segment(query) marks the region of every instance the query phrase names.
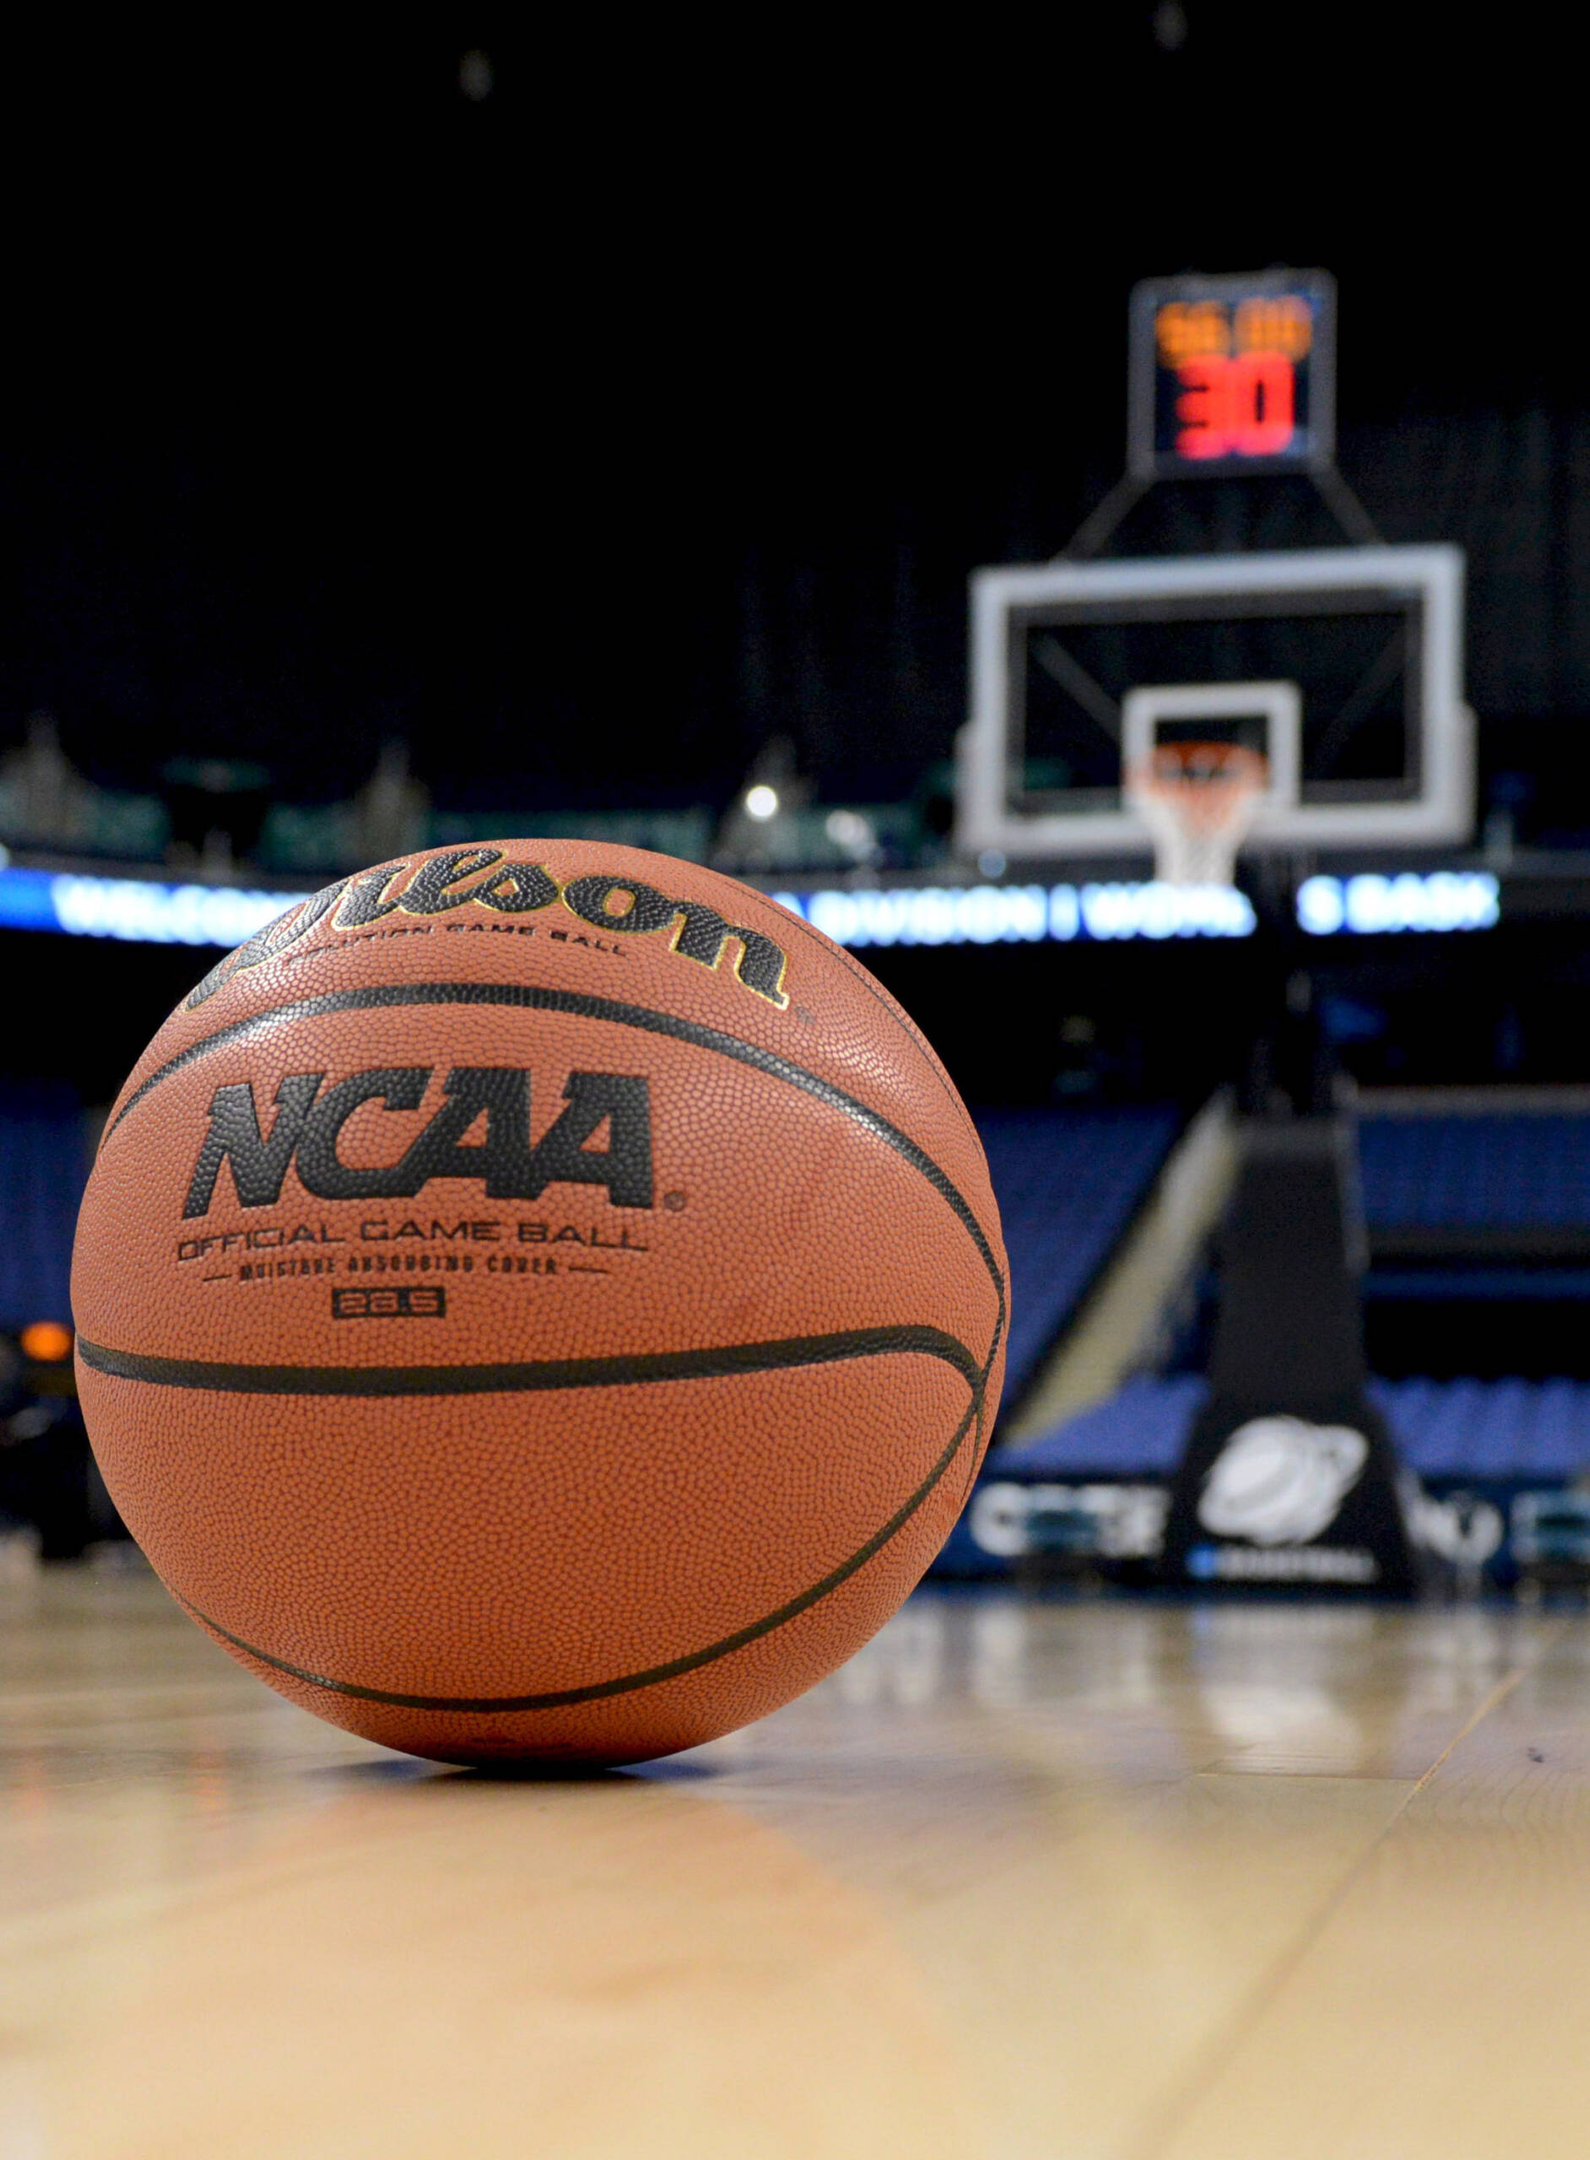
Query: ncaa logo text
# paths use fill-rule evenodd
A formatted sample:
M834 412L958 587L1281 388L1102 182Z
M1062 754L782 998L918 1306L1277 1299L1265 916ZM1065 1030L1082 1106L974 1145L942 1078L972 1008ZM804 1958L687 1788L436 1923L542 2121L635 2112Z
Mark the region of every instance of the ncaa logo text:
M564 1106L539 1142L530 1139L531 1074L524 1069L454 1067L445 1075L443 1104L395 1162L373 1166L348 1164L338 1152L343 1127L358 1108L375 1102L388 1112L417 1110L422 1102L434 1068L386 1067L366 1070L323 1089L324 1071L290 1075L275 1089L276 1113L267 1136L262 1130L252 1081L222 1085L213 1094L208 1124L183 1207L184 1218L203 1216L212 1206L223 1165L229 1168L238 1201L245 1209L277 1204L290 1165L309 1194L328 1200L414 1197L432 1178L476 1178L492 1200L535 1200L553 1182L601 1185L617 1207L652 1208L654 1179L649 1082L644 1076L571 1071L563 1090ZM484 1116L484 1137L465 1138ZM588 1145L606 1125L606 1146Z

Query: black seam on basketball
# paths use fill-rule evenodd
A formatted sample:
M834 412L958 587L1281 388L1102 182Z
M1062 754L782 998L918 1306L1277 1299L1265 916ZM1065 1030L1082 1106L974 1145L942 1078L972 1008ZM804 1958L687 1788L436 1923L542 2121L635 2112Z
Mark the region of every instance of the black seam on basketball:
M767 1341L570 1360L548 1360L506 1364L382 1367L243 1365L145 1355L111 1349L79 1336L77 1348L86 1366L111 1377L145 1384L228 1393L360 1397L430 1396L642 1385L785 1370L874 1356L920 1353L950 1364L972 1386L975 1404L980 1404L985 1374L973 1352L951 1335L932 1327L900 1325Z
M953 1462L980 1406L982 1389L975 1386L973 1398L947 1446L921 1485L864 1545L819 1582L767 1616L702 1649L653 1668L576 1688L515 1697L463 1697L410 1695L371 1688L322 1676L264 1651L225 1629L176 1591L172 1593L191 1615L224 1641L276 1671L326 1691L387 1706L423 1711L496 1715L565 1708L622 1694L677 1678L750 1645L812 1607L854 1575L894 1537L925 1502Z
M189 1046L151 1074L124 1103L102 1138L102 1147L133 1108L161 1082L214 1049L277 1026L339 1012L422 1005L492 1005L566 1013L678 1039L725 1056L800 1089L864 1125L911 1164L949 1204L973 1240L996 1288L997 1317L984 1372L990 1372L1005 1330L1007 1310L1004 1276L973 1210L945 1172L913 1140L880 1113L804 1067L731 1034L655 1010L588 994L527 984L434 982L374 985L293 1001L238 1021Z

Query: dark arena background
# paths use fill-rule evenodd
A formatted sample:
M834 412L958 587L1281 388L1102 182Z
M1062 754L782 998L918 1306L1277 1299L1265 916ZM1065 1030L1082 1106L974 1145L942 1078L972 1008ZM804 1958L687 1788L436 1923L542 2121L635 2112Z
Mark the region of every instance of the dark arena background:
M17 1887L0 1894L17 2049L0 2060L0 2156L438 2153L1105 2156L1570 2155L1590 2101L1579 2016L1590 1707L1590 411L1578 281L1572 70L1543 11L1472 31L1433 13L1164 1L1075 17L556 21L489 9L324 25L35 21L7 33L7 396L0 425L0 1648L0 1829ZM926 1585L853 1663L769 1721L652 1771L535 1785L430 1774L268 1698L180 1620L124 1528L91 1456L72 1381L71 1236L102 1120L157 1025L219 957L300 897L372 862L506 834L626 842L740 876L851 949L919 1023L973 1111L1012 1263L1010 1366L991 1451ZM1257 780L1226 867L1192 877L1141 803L1188 745Z

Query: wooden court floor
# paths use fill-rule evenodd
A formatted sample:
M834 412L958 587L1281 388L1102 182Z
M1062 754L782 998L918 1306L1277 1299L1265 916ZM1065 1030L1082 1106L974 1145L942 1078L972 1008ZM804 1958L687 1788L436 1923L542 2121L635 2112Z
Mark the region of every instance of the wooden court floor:
M772 2160L885 2155L1026 2160L1551 2160L1590 2151L1590 1620L1482 1608L1412 1611L1187 1606L924 1595L836 1679L756 1729L652 1770L566 1783L505 1782L415 1765L339 1735L261 1690L181 1619L152 1578L60 1571L0 1587L0 2160L408 2160L408 2156Z

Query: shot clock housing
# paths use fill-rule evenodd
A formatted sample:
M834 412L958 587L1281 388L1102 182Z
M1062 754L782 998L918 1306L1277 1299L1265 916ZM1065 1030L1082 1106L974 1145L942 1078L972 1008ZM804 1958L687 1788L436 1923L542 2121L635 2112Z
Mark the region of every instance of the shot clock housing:
M1335 282L1326 272L1286 270L1230 277L1183 277L1142 281L1133 290L1130 309L1128 470L1144 483L1167 478L1329 469L1334 459Z

